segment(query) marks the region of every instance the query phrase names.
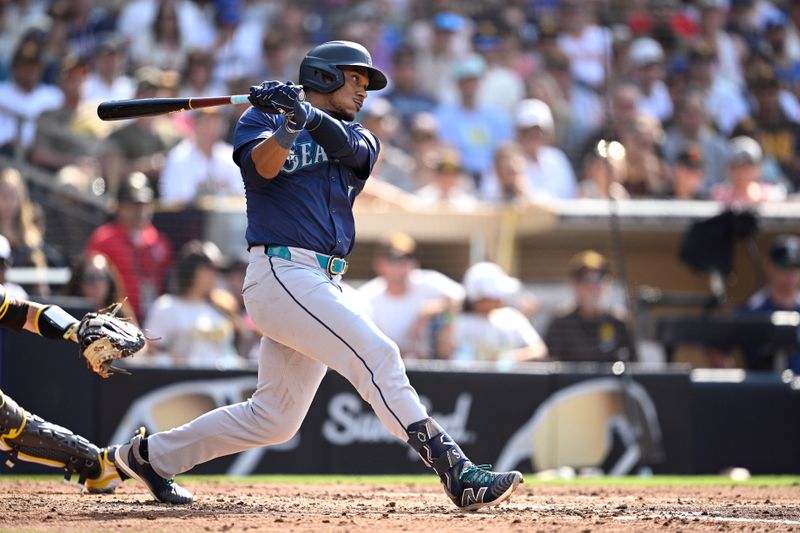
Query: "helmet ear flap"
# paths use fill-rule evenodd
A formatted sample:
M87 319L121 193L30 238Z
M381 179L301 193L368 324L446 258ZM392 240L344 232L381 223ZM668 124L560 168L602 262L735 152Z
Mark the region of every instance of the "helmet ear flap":
M344 73L338 68L316 58L307 58L301 63L299 81L305 88L309 88L324 93L331 93L344 85Z

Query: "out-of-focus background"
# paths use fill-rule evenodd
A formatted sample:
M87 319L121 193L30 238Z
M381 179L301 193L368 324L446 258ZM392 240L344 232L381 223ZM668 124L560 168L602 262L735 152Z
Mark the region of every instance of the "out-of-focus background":
M165 430L213 407L244 399L254 386L259 337L242 305L241 289L247 264L243 188L230 143L242 105L118 122L99 121L96 104L113 99L241 94L264 79L297 80L298 63L312 46L332 38L359 41L391 80L386 90L371 93L357 119L382 139L382 156L356 206L357 236L344 286L400 348L414 384L454 438L502 466L544 470L567 466L589 472L715 472L738 465L763 473L800 473L796 444L800 430L800 298L800 2L757 0L517 0L471 2L398 0L0 0L0 280L12 295L57 303L77 314L126 298L125 314L159 339L131 361L133 375L101 381L83 370L70 348L22 335L3 335L2 388L28 409L102 442L125 439L138 423ZM208 471L255 472L413 471L417 468L344 381L329 374L300 436L280 449L248 453L211 463ZM83 411L67 408L66 389Z

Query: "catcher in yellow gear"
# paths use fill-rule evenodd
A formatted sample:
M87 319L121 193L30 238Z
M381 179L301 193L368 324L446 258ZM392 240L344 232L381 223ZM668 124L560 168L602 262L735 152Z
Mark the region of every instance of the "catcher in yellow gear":
M20 460L61 468L65 471L65 480L69 481L74 473L78 475L78 485L93 493L110 493L127 477L114 466L113 455L108 448L101 448L65 428L46 421L24 410L12 399L0 391L0 450L8 453L7 465L12 466ZM80 345L82 354L90 368L103 377L108 377L111 372L121 370L112 366L112 361L133 355L144 346L144 336L137 327L116 317L119 305L96 313L89 313L80 321L59 307L10 298L4 287L0 283L0 327L16 331L24 329L46 338L72 340Z

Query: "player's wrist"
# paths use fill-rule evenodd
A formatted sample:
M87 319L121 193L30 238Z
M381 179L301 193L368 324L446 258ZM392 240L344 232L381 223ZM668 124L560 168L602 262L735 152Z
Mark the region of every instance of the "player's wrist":
M286 121L275 131L274 138L279 146L285 149L290 149L299 134L300 130L295 130L288 126L288 121Z

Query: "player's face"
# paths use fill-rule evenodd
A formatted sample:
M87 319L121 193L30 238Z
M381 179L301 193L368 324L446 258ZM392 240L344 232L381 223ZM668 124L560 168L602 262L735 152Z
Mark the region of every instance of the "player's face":
M369 84L369 74L367 69L362 67L343 67L345 82L342 87L330 94L329 105L334 113L337 117L351 122L362 107L367 97L367 87Z

